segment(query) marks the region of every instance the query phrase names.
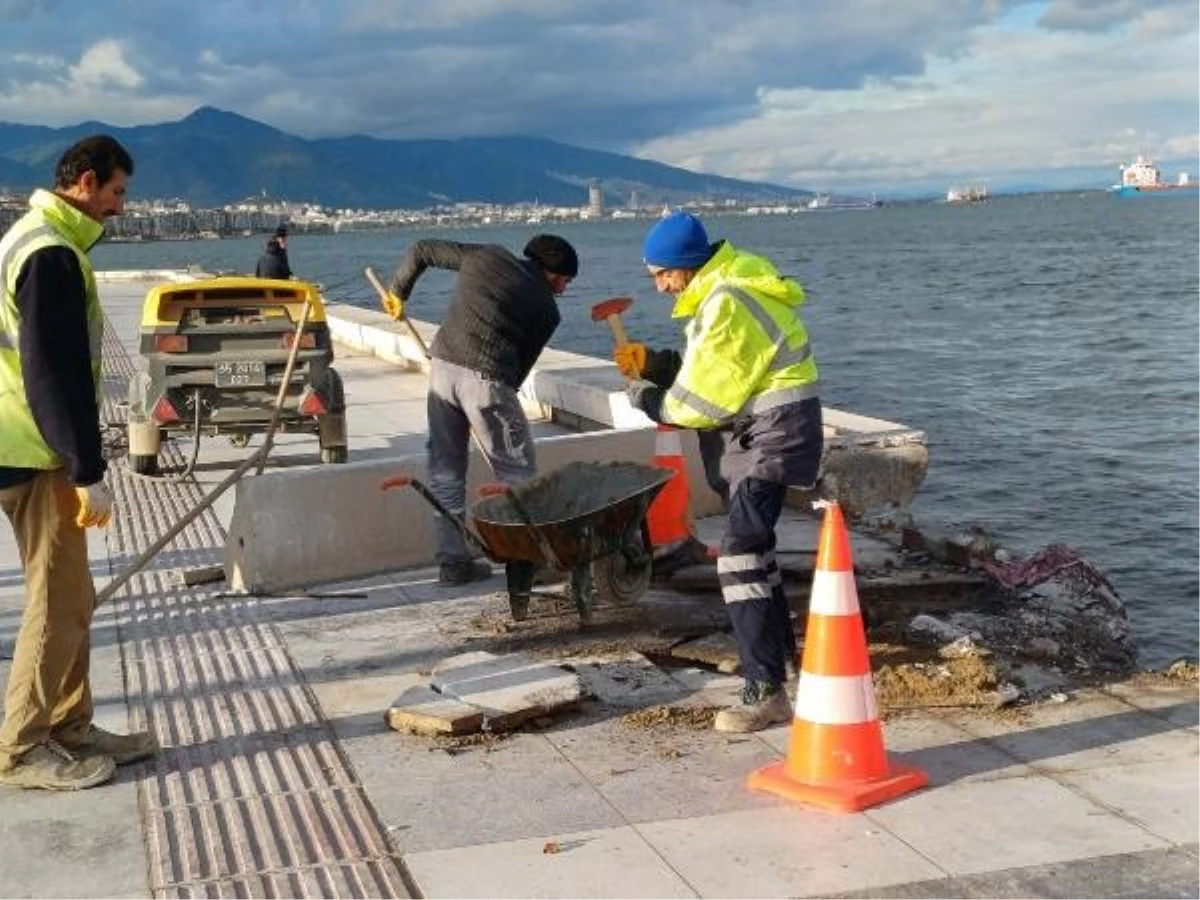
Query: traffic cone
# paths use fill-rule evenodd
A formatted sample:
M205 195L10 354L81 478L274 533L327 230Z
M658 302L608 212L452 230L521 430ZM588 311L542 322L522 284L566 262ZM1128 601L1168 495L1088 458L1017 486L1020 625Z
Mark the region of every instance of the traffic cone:
M862 618L855 585L849 538L839 505L821 500L816 506L825 508L812 586L805 643L788 752L785 761L761 768L749 775L748 787L838 812L854 812L882 803L928 784L927 775L919 769L890 765L883 743Z
M675 474L653 501L647 512L647 519L652 547L656 550L687 541L693 537L688 515L689 489L685 460L678 430L668 425L658 424L655 441L654 466L672 470Z

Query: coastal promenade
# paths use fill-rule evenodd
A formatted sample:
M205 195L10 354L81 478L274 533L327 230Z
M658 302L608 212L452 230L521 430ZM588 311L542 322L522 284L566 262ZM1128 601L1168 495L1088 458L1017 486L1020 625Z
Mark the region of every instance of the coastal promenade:
M586 632L551 587L536 598L530 623L511 623L501 574L464 588L442 589L428 566L275 594L239 595L223 583L188 585L177 574L220 563L233 500L226 496L207 511L95 617L92 672L98 724L114 729L150 728L164 747L157 759L122 769L110 785L71 795L0 789L0 897L1196 897L1200 889L1197 684L1152 673L1075 687L1041 703L1005 709L923 706L885 714L884 737L893 760L927 772L929 786L858 814L827 814L746 789L745 776L787 753L789 727L742 736L712 732L705 716L735 696L741 679L663 657L656 649L685 622L702 631L724 616L715 593L653 587L635 608L601 608ZM392 731L384 712L441 660L469 651L524 654L577 675L583 688L579 705L506 734L435 738ZM99 586L224 478L248 452L208 438L191 479L154 484L113 471L119 511L110 530L88 532ZM421 452L424 439L424 377L365 353L339 347L337 364L347 383L352 460L377 460ZM140 291L107 292L106 413L114 416L133 362ZM22 580L10 529L0 531L0 678L6 679L22 605ZM271 468L313 464L317 447L310 436L283 436ZM817 534L811 517L789 510L780 547L810 552ZM719 534L719 519L696 523L702 539ZM855 536L855 557L873 550Z

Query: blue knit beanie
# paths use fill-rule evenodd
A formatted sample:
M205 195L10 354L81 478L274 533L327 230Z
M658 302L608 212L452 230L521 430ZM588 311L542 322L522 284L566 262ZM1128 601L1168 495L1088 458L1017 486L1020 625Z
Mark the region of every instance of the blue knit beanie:
M700 269L712 257L712 251L706 230L698 218L685 212L674 212L659 221L646 236L643 249L643 261L648 265L671 269Z

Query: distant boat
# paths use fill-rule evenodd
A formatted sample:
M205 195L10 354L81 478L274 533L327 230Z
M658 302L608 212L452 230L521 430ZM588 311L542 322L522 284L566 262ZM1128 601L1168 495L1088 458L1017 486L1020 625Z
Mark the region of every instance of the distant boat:
M858 197L836 197L827 193L816 193L807 203L805 208L810 211L840 211L872 209L882 205L879 201L873 199L869 200Z
M963 189L951 188L947 193L945 202L952 204L961 204L985 202L991 198L987 187L983 185L973 185Z
M1178 195L1195 196L1200 185L1190 180L1187 172L1180 173L1176 183L1167 182L1162 179L1160 170L1148 159L1139 155L1132 164L1120 166L1121 182L1109 188L1110 192L1122 197Z

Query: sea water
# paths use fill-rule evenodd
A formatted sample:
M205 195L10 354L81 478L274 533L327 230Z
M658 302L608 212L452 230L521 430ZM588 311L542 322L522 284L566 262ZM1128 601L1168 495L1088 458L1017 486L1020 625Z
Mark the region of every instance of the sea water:
M1198 651L1198 388L1200 324L1197 205L1194 199L1124 200L1100 193L1000 197L973 205L900 205L871 210L756 216L707 216L710 236L767 256L805 286L809 297L803 311L820 369L825 404L921 429L929 438L929 471L911 509L917 524L981 525L1002 545L1024 555L1056 542L1077 547L1104 573L1127 604L1143 665L1156 667ZM387 282L408 244L424 236L504 244L517 251L536 230L556 231L576 244L582 272L562 299L563 321L551 344L557 348L602 356L611 353L611 333L588 316L591 305L614 295L630 295L635 303L623 319L632 338L657 346L681 346L681 322L670 319L671 299L655 293L640 261L640 243L652 219L309 235L293 230L288 249L297 276L320 282L328 299L374 307L378 301L361 272L372 264ZM213 270L252 272L266 236L245 239L100 245L92 252L97 268L200 266ZM453 274L429 270L417 285L408 308L414 318L439 321L453 286Z

